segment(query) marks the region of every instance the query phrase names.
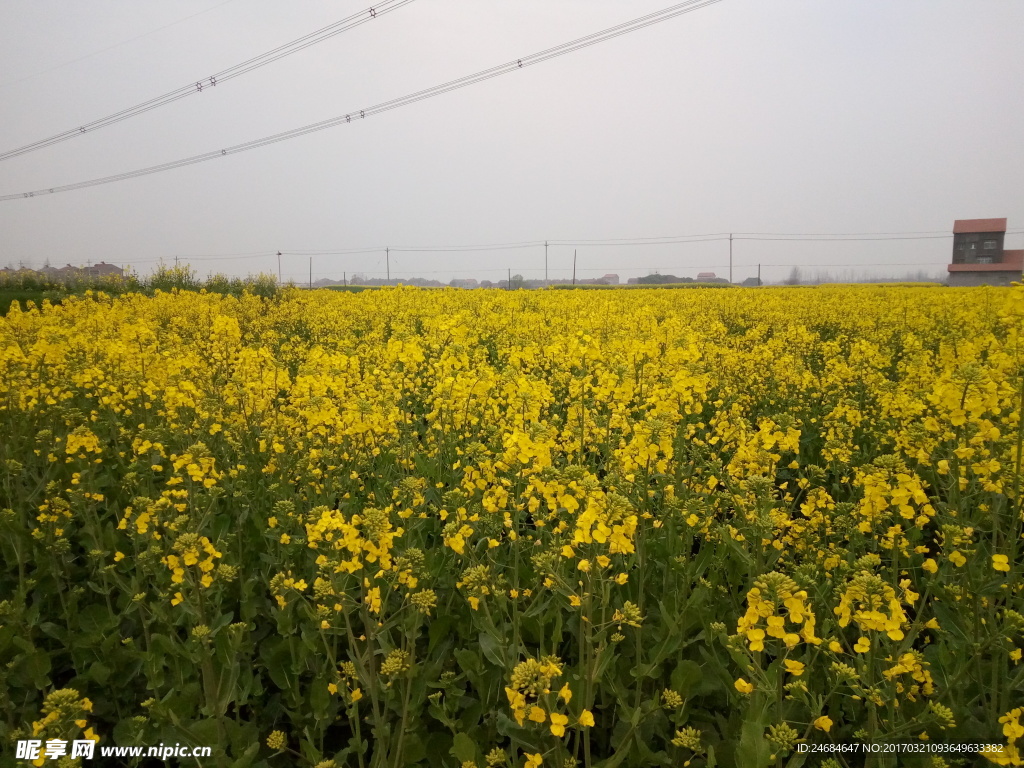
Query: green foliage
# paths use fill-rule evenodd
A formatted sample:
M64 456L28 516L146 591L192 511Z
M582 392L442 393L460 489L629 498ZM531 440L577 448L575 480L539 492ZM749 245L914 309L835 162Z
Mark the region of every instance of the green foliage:
M117 296L133 293L151 295L156 291L204 291L239 297L246 292L265 298L275 298L281 290L275 277L266 273L240 278L217 273L204 281L198 278L195 270L186 265L172 266L162 264L148 277L140 277L130 272L123 276L106 276L92 277L80 275L62 278L49 277L37 272L22 270L7 274L0 274L0 315L6 315L14 301L25 311L31 306L40 306L44 300L59 305L66 297L100 293L109 296Z

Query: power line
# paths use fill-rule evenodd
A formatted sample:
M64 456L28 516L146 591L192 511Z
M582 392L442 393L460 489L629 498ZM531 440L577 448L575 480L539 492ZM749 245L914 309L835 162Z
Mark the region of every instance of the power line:
M840 233L829 235L819 233L807 234L798 234L792 233L788 236L766 233L762 236L734 234L731 239L736 240L771 242L818 242L822 241L843 242L894 240L920 240L953 238L953 233L933 234ZM597 240L549 240L552 245L597 247L614 246L636 246L681 244L701 242L726 241L730 240L729 234L702 236L698 235L673 237ZM1015 231L1008 231L1004 234L1020 234Z
M525 57L367 108L294 129L222 149L145 168L86 181L27 192L0 196L0 202L80 189L120 181L186 166L258 148L375 115L481 82L579 50L716 3L722 0L687 0L676 5ZM395 0L400 3L411 0Z
M430 252L451 253L469 251L487 251L544 247L546 241L549 245L590 247L667 245L720 241L728 241L728 235L680 235L680 236L578 240L541 240L480 245L418 246L390 246L391 252ZM772 233L767 233L765 237L735 235L733 239L766 242L818 242L823 241L848 242L887 240L921 240L951 238L952 234L874 233L788 233L788 237L776 236ZM312 255L342 255L385 251L384 245L374 248L282 251L285 255L307 256ZM1005 234L1022 234L1024 230L1008 230Z
M855 237L843 236L817 236L795 237L767 237L735 236L734 240L790 242L794 241L805 242L816 242L820 241L841 242L873 241L888 240L916 240L953 238L953 233L941 235L876 236L859 236Z
M549 240L548 244L569 246L584 245L588 247L612 245L633 246L683 244L713 240L727 240L728 237L697 239L686 239L705 237L701 235L683 235L669 238L653 237L625 239L587 240ZM449 253L522 249L544 246L545 241L536 240L511 243L497 243L478 245L427 246L412 246L390 247L391 252L418 253L422 252ZM117 263L153 263L174 259L190 261L211 261L245 259L276 256L278 251L216 254L173 254L169 256L137 259L123 259ZM298 250L280 250L282 256L343 256L376 253L383 254L388 246L375 247ZM857 242L853 235L862 235L859 241L875 241L883 238L874 237L877 233L788 233L793 237L784 239L789 242L817 242L823 239L841 241ZM907 266L918 262L901 263L870 264L862 266ZM779 238L768 237L760 238L751 237L746 239L764 242L772 242ZM935 239L934 235L923 235L916 238L906 237L896 239ZM804 264L773 265L762 262L762 266L816 266ZM1024 234L1024 229L1018 230L1007 230L1006 235ZM932 262L921 262L921 264L948 263L939 260ZM821 265L826 266L861 266L857 265ZM757 266L737 264L736 267ZM620 269L631 269L635 267L616 267ZM678 267L649 267L654 269ZM442 272L459 270L436 270ZM596 269L616 269L612 268L591 268Z
M943 266L948 262L930 261L928 262L907 262L852 264L820 264L814 263L784 264L760 263L760 267L769 268L815 267L825 269L872 267L902 267L911 266L924 267ZM719 264L659 266L577 267L578 272L608 273L643 270L657 271L666 270L707 270L728 268L726 263ZM413 276L425 274L505 273L509 267L499 268L446 269L434 270L392 270L391 274ZM532 266L528 267L510 267L518 273L530 273L543 274L543 267ZM385 275L385 270L371 270L357 269L358 273L369 275ZM736 269L753 269L759 267L758 263L734 265ZM572 271L570 267L552 268L548 271L567 273ZM335 271L315 272L316 276L334 274Z
M543 246L543 241L534 241L536 242L505 244L504 245L466 246L430 247L406 247L392 248L391 251L406 252L451 252L476 251L516 250Z
M698 236L671 238L640 238L633 240L584 241L554 240L549 241L552 246L602 247L609 246L638 246L659 245L682 244L728 240L728 235L723 236Z
M97 130L120 122L211 88L326 40L400 8L415 0L382 0L378 5L359 12L234 66L154 98L49 137L0 154L0 161L26 154Z
M758 267L769 268L816 267L826 269L873 267L907 266L928 267L942 266L948 262L931 261L929 262L906 262L855 264L815 264L811 263L785 264L758 263L734 265L736 269L754 269ZM727 268L727 263L700 265L651 266L645 267L630 266L610 267L578 267L577 272L608 273L642 270L658 271L663 270L706 270ZM430 274L505 273L510 267L498 268L445 269L435 270L391 270L392 277L403 275L410 277ZM532 273L543 274L543 267L511 267L515 272L525 274ZM355 273L366 275L386 275L385 270L373 270L357 269ZM314 276L322 277L336 274L337 270L313 272ZM571 268L550 268L551 272L571 273Z
M373 247L353 249L341 249L325 250L299 251L281 250L282 255L303 256L330 255L353 255L371 253L385 253L386 246L379 247Z
M276 255L276 251L264 251L262 252L230 253L226 254L193 254L189 255L175 254L165 258L200 259L238 259L265 256L271 256ZM161 259L147 259L147 261L156 261Z
M281 251L286 255L306 256L311 255L342 255L356 253L363 253L379 251L383 252L389 248L391 252L446 252L500 250L529 248L543 245L543 241L527 241L527 242L474 245L436 246L383 246L358 249L301 250L289 251Z
M824 236L833 237L871 235L917 235L940 234L948 234L948 230L931 230L927 231L876 232L818 233L789 233L767 232L735 232L734 235L759 235L785 237L785 236L804 237Z

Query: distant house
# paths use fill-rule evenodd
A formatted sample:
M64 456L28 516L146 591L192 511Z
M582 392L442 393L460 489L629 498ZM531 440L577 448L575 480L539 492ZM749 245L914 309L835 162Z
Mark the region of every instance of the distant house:
M718 278L714 272L702 272L697 274L697 281L703 282L716 280Z
M75 280L85 278L95 278L116 276L120 277L124 275L124 270L116 265L103 261L87 267L77 267L67 263L64 267L54 268L48 264L34 273L51 280L62 281Z
M477 280L473 278L465 278L461 279L457 278L450 281L449 286L459 288L473 289L479 287L479 284Z
M90 267L86 271L89 275L102 277L111 276L123 276L123 270L115 265L106 263L104 260Z
M999 285L1006 286L1021 279L1024 268L1024 250L1004 250L1007 218L956 220L953 229L953 249L952 260L947 268L949 275L949 286Z
M59 279L73 279L78 277L82 274L82 270L67 263L65 266L54 270L53 275Z
M604 275L603 277L598 280L603 283L609 285L619 285L620 281L620 278L618 274L609 273Z
M761 285L761 280L757 277L748 277L740 284L744 287L757 287Z

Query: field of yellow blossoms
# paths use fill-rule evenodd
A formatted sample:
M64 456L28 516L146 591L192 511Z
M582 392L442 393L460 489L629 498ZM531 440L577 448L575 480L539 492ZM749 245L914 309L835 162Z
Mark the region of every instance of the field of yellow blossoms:
M0 323L0 758L9 760L17 739L99 739L101 744L212 745L214 766L680 767L1023 765L1024 756L1024 551L1021 504L1024 289L857 286L812 288L497 292L396 288L355 294L287 289L271 297L186 291L84 296L11 311ZM850 752L860 744L936 744L931 753ZM958 751L971 744L1001 744L987 755Z

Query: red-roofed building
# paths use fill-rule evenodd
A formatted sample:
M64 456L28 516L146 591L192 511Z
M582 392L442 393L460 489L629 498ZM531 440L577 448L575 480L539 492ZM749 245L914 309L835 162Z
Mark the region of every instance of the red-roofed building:
M1007 224L1007 218L992 218L990 219L979 219L957 220L954 223L953 234L1005 233Z
M952 263L948 264L949 286L999 285L1006 286L1021 280L1024 269L1024 250L1004 250L1004 244L1007 220L1003 218L956 220L953 229L954 238Z

